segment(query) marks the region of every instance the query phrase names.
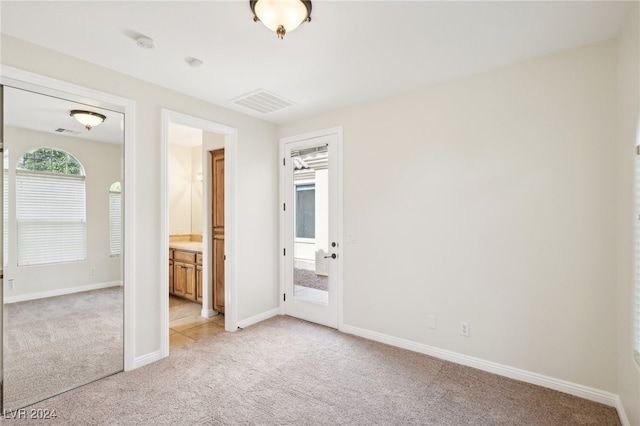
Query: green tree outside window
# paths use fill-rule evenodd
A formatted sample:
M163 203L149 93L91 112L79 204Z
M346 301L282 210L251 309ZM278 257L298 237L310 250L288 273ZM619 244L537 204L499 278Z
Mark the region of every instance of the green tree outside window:
M74 157L65 152L51 148L38 148L24 154L19 160L17 166L18 169L41 172L46 172L58 174L73 175L82 175L84 174L81 166Z

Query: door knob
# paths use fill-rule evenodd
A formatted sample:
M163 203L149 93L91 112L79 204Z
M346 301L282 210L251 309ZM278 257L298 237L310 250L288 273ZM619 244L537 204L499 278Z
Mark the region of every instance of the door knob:
M334 253L328 256L324 256L324 258L329 258L336 259L337 257L338 256Z

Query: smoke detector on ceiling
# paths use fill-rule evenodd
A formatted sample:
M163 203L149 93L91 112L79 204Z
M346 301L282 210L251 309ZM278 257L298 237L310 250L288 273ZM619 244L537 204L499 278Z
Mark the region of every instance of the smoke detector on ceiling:
M156 44L154 40L148 37L143 36L139 36L136 40L137 45L142 48L147 49L152 49L156 47Z
M203 61L197 58L190 57L185 60L188 65L193 68L197 68L203 65Z

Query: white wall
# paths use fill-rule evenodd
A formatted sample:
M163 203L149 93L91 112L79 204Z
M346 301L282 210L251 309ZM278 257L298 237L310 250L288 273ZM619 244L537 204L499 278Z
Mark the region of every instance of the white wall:
M617 253L618 278L617 282L618 300L617 308L618 316L618 335L617 379L618 391L631 425L640 425L640 370L636 362L632 359L633 349L633 335L632 329L633 313L632 309L634 274L634 246L633 242L634 226L634 176L635 146L640 144L639 128L640 124L640 86L639 82L640 74L639 16L640 8L636 5L620 35L618 43L618 113L617 179L615 192L618 196L617 202L618 220L617 234L618 238Z
M615 275L615 212L616 64L616 43L606 42L472 76L278 127L281 138L336 126L344 126L344 233L356 233L356 242L343 244L344 274L344 324L349 325L604 390L616 391L616 311L618 304L613 283ZM470 322L471 337L459 336L459 321ZM437 330L427 329L427 315L437 316Z
M191 193L191 234L202 235L203 229L203 181L202 177L203 169L203 145L191 147L191 154L192 172L190 189ZM201 180L198 180L198 176L200 176Z
M9 155L9 228L9 257L4 282L4 297L9 298L36 293L40 293L98 284L114 283L122 280L121 256L111 257L109 251L109 208L108 197L111 184L121 180L122 145L110 144L10 127L5 127L5 147ZM15 219L15 166L22 155L29 151L41 147L50 147L64 150L78 159L84 168L86 176L85 180L87 216L87 257L86 261L44 265L17 267L17 247ZM91 268L95 269L95 275L90 274ZM14 289L11 289L10 280L13 280Z
M169 235L193 234L202 235L202 181L197 180L198 173L202 173L202 145L193 147L176 144L168 144L168 193L169 215Z
M191 193L192 167L191 148L182 145L174 144L168 144L168 194L169 216L169 234L191 234Z
M275 125L236 112L212 105L200 100L37 46L2 34L1 60L3 64L134 100L136 115L135 159L136 177L135 197L136 203L136 226L134 238L136 242L136 276L133 285L135 289L135 354L137 358L160 352L162 328L160 324L161 294L167 290L161 284L161 275L166 269L166 255L161 255L161 186L160 171L161 109L165 108L238 129L237 238L238 321L272 310L278 306L277 265L278 242L277 141Z

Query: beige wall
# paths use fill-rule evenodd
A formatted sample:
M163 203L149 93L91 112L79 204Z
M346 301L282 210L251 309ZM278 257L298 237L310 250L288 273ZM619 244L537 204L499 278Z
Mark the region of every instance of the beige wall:
M616 294L613 284L615 273L615 202L616 72L616 43L605 42L350 108L279 127L281 137L342 125L344 130L344 233L356 233L356 242L343 244L344 274L344 324L349 325L604 390L616 392ZM471 337L459 336L459 321L470 322ZM427 315L437 316L437 330L427 329Z
M203 146L202 145L191 148L191 161L192 173L190 186L191 198L191 234L202 235L203 231L203 180L198 180L198 173L204 179L202 174L203 170L202 161L203 163Z
M9 224L14 224L8 227L9 235L9 257L4 277L4 297L9 298L37 293L63 290L83 286L116 282L122 280L121 258L109 256L109 212L108 195L111 184L121 180L121 170L122 146L57 135L49 134L11 127L5 127L5 148L9 155ZM86 191L87 223L87 257L86 261L45 265L17 267L17 251L15 217L15 166L22 155L29 151L41 147L50 147L63 150L71 154L81 162L86 174L85 185ZM95 275L90 274L91 268L95 269ZM11 289L10 280L13 280L14 289Z
M191 190L192 168L191 148L182 145L172 144L168 144L168 194L169 216L169 234L191 234Z
M136 186L133 190L136 203L135 221L136 261L135 292L135 357L140 358L160 352L162 327L160 319L161 295L167 291L162 285L161 275L166 269L166 255L161 246L161 169L159 148L161 137L161 109L168 109L238 129L237 182L237 284L238 320L243 320L278 307L277 264L278 221L277 196L277 139L274 125L98 66L30 44L10 36L2 35L1 64L10 66L134 100L136 116L135 152Z
M633 242L634 226L634 218L639 212L634 212L634 161L639 161L634 156L635 146L640 144L639 128L640 124L640 63L640 46L639 7L636 5L620 35L618 43L618 110L617 179L615 191L618 197L617 202L618 235L617 255L618 277L617 281L618 301L617 307L618 317L618 357L617 392L620 396L631 425L640 425L640 368L632 358L633 350L633 333L632 329L633 313L632 309L634 274L634 246ZM638 256L636 252L636 265Z
M168 179L169 235L192 234L201 235L203 230L202 221L202 181L197 181L197 175L202 172L202 145L193 147L176 144L168 144Z

